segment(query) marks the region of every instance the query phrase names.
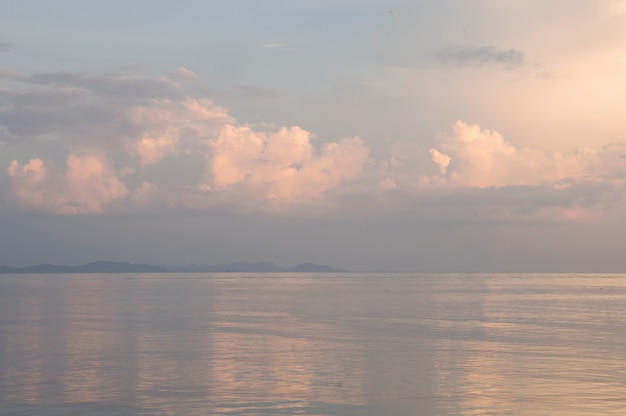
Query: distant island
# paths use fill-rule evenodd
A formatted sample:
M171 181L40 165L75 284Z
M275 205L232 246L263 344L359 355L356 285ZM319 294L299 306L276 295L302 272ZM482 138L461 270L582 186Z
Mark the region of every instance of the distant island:
M191 265L179 266L167 266L106 261L97 261L92 263L76 266L45 264L15 268L6 266L0 266L0 274L47 274L88 273L185 273L192 272L201 273L246 272L269 273L294 273L298 272L313 273L346 272L330 266L311 263L303 263L291 268L278 266L270 262L259 262L255 263L241 262L210 266Z

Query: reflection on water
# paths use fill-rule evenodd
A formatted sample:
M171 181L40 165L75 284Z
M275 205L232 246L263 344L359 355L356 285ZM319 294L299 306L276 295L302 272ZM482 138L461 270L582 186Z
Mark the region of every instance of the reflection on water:
M463 315L448 307L438 313L441 320L444 316L454 322L455 329L464 328L473 330L475 335L464 340L442 339L434 361L440 380L437 384L442 392L456 391L464 393L458 400L443 401L447 414L474 415L478 414L577 415L624 414L626 407L626 383L624 377L626 370L626 338L622 332L626 318L626 277L588 276L513 277L505 275L481 281L482 289L458 303L466 305Z
M345 274L329 275L163 275L0 275L0 414L33 415L254 415L294 414L315 415L573 415L624 414L626 403L626 276L538 275Z

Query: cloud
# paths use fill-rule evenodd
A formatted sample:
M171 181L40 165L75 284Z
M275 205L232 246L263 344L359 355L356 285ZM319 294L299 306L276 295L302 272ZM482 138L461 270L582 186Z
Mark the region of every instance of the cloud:
M183 67L181 67L173 71L168 74L168 77L180 83L196 83L201 80L194 72Z
M439 146L430 150L432 160L438 168L445 183L477 188L500 187L526 185L537 185L547 183L557 183L569 178L579 178L587 176L592 152L586 155L582 152L569 156L565 156L557 152L549 154L534 148L517 148L505 140L500 133L458 121L453 127L453 135L441 135Z
M440 174L445 175L451 160L451 157L438 151L439 150L432 148L429 152L431 156L433 161L438 167Z
M8 43L4 42L0 42L0 52L7 52L11 50L12 48L12 46Z
M216 105L211 100L186 97L181 100L163 100L155 101L150 105L135 106L128 109L127 114L128 119L136 129L142 132L137 136L127 138L126 147L139 157L143 166L157 163L169 154L175 154L181 151L188 151L200 142L205 141L219 133L221 126L236 122L225 109Z
M101 96L140 99L179 95L182 93L182 89L175 81L168 78L153 78L116 74L95 74L71 72L46 72L26 74L11 70L0 70L0 79L3 78L28 84L46 86L54 88L73 87L97 92Z
M7 169L10 179L11 192L17 204L26 209L42 212L61 214L71 214L102 213L108 204L126 197L129 193L128 189L102 159L93 155L82 156L71 154L66 159L66 169L64 173L59 173L47 167L41 159L32 159L24 164L20 164L17 160L13 160Z
M482 66L492 64L499 64L503 65L505 69L514 69L522 66L525 60L523 51L515 49L499 49L492 46L484 46L480 47L464 46L451 46L445 47L434 53L433 56L439 63L460 67L471 66Z
M496 222L501 221L526 222L530 220L555 222L568 221L598 221L609 212L624 209L626 192L626 144L613 144L594 149L582 148L568 155L529 147L517 147L505 140L501 133L459 121L453 126L452 134L440 134L438 145L430 149L430 156L439 173L420 176L419 185L413 192L429 195L430 203L438 209L438 213L429 213L430 218L443 217L466 221Z
M23 166L15 159L8 170L13 196L20 206L57 213L96 213L115 206L109 202L137 198L139 194L152 194L141 200L184 206L196 206L195 200L199 198L203 207L226 201L244 206L269 204L282 209L290 204L324 199L326 194L358 176L368 157L368 149L359 138L347 138L313 144L311 133L297 126L276 128L266 124L255 126L238 123L225 108L217 105L199 88L186 89L186 81L197 78L191 71L179 69L164 79L102 75L58 73L24 74L8 71L3 76L33 85L0 91L0 125L15 142L27 140L36 148L50 142L58 144L54 152L35 157ZM99 175L91 175L96 184L83 184L88 188L97 189L110 188L118 190L87 198L78 192L77 169L99 166ZM92 156L84 161L75 154L93 154L106 155L122 167L119 172L127 172L123 177L109 169L103 158ZM60 163L63 146L69 154L65 162L67 169L63 175L48 167ZM119 89L127 83L130 90L142 89L143 94L127 95ZM194 180L190 167L195 163L203 164ZM142 191L131 196L129 183L135 183ZM168 169L160 165L168 156L172 158ZM56 202L46 205L41 201L50 198ZM104 195L116 196L108 199Z
M323 139L299 125L275 126L268 123L250 124L236 120L229 109L215 103L194 75L179 69L165 78L63 73L24 74L6 70L1 75L21 83L0 91L0 140L11 143L2 147L6 163L5 200L15 208L59 214L88 214L142 210L224 210L302 215L326 215L330 210L336 215L384 215L405 212L425 218L515 220L543 215L553 219L566 212L569 218L584 218L590 210L619 205L624 194L626 149L622 144L580 150L567 154L513 144L498 132L460 121L448 132L439 134L434 145L427 147L391 139L372 144L357 136ZM122 91L122 86L143 93L135 95ZM465 205L475 216L463 212Z
M224 191L235 188L244 188L247 193L261 200L282 203L302 203L322 198L326 192L339 186L346 181L357 178L361 174L368 159L368 150L359 138L346 138L333 142L325 143L318 152L311 143L312 134L298 127L283 128L271 133L255 131L248 127L225 126L218 138L210 142L211 152L209 156L210 178L208 185L211 190Z
M507 140L498 132L460 121L452 127L451 132L439 133L435 147L427 148L400 146L391 149L391 158L377 161L378 170L374 175L371 171L363 173L369 184L357 194L347 192L340 196L344 209L358 215L368 212L373 216L386 215L408 219L413 218L430 223L453 224L532 224L600 221L626 209L626 145L618 143L593 149L581 148L568 154L515 145ZM431 161L423 160L427 155ZM386 183L393 186L380 186Z
M131 149L143 158L146 165L158 160L167 153L173 151L182 133L187 139L193 130L203 130L197 123L209 123L210 117L218 117L226 112L203 97L202 87L189 82L193 77L190 71L185 72L180 70L173 75L179 82L171 78L156 78L110 74L41 73L35 74L24 74L8 70L0 71L0 76L27 84L22 87L0 89L0 124L13 140L46 141L55 140L71 147L91 147L111 149ZM208 114L213 111L217 112L212 116Z

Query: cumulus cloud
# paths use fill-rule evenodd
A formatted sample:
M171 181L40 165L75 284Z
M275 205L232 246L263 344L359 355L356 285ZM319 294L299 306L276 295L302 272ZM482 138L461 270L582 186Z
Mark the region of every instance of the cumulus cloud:
M6 70L4 77L34 85L25 88L7 89L0 92L0 100L5 105L0 111L0 125L13 137L28 138L36 147L52 140L69 151L66 173L60 174L49 168L56 161L37 157L22 165L14 159L8 171L14 197L21 206L58 213L94 213L103 211L112 201L127 199L134 203L163 202L195 206L194 199L201 198L203 207L219 201L236 199L245 204L262 204L268 201L277 206L323 199L324 194L357 177L368 159L368 149L358 137L313 143L313 134L297 126L277 128L238 123L225 108L216 104L199 90L187 90L184 81L195 79L195 74L180 68L165 79L143 79L106 75L59 73L23 74ZM74 154L110 154L123 166L124 178L107 167L103 158L90 157L83 160ZM136 96L118 95L120 86L134 81L141 86L156 85L155 91L149 89ZM163 178L159 166L167 156L175 157L180 169L170 169L174 177ZM189 176L189 161L199 157L205 165L195 180ZM78 191L83 187L110 191L87 198ZM88 166L98 171L89 176L91 182L80 182L78 178L89 173ZM123 180L141 185L131 194ZM158 192L173 194L173 198L154 198ZM51 198L55 203L43 204L46 198ZM168 183L161 187L159 179Z
M334 212L401 212L402 207L434 218L451 212L463 205L458 198L495 219L497 211L529 216L537 210L520 208L519 200L530 201L536 209L570 210L619 203L624 190L626 149L618 144L597 149L580 149L568 154L515 145L495 131L458 121L449 132L438 136L437 143L429 149L416 145L400 146L389 139L390 153L380 157L360 137L322 138L299 126L256 125L237 121L230 111L214 102L188 70L178 70L164 78L122 77L116 75L50 73L24 74L6 70L1 75L23 85L0 90L0 139L12 143L2 149L21 149L7 159L5 184L14 207L58 214L94 214L125 209L211 209L216 206L245 211L315 213L320 207L339 207ZM125 84L135 95L122 91ZM449 203L452 211L442 209Z
M445 47L434 53L433 55L436 60L443 64L461 67L466 66L481 66L489 64L495 64L502 65L507 69L512 69L520 67L524 64L524 52L513 48L507 49L501 49L491 46L471 47L473 46L462 46L458 45Z
M441 135L439 147L430 149L432 160L438 167L445 181L452 184L480 188L525 185L535 185L545 183L553 183L569 178L581 177L587 174L589 155L584 158L581 152L567 156L557 153L548 154L539 149L529 148L518 148L506 141L500 133L459 121L453 126L453 135Z
M66 159L66 169L64 173L58 173L47 167L41 159L33 159L22 165L16 160L12 161L7 169L10 179L11 191L17 203L24 208L36 211L64 214L101 213L109 203L119 200L127 196L129 191L103 159L93 155L82 156L71 154Z
M368 150L360 138L347 138L324 144L319 152L311 144L312 134L298 127L282 128L276 132L270 133L255 131L248 127L225 126L217 139L210 141L211 151L209 156L210 176L210 188L216 190L225 190L237 186L244 186L248 192L265 200L285 202L305 202L319 198L327 191L338 186L343 182L358 177L368 159Z
M440 174L445 175L451 160L451 157L438 151L437 149L432 148L429 152L431 156L433 161L438 167Z
M211 100L186 97L181 100L161 100L155 101L148 105L135 106L128 109L127 115L130 122L141 132L138 137L127 137L126 144L128 149L139 156L142 165L148 165L156 163L163 159L166 155L188 150L200 142L218 134L223 125L234 123L234 120L225 109L216 105Z
M499 133L481 129L479 125L468 125L460 121L453 128L454 135L448 136L442 136L440 145L441 151L436 148L430 150L433 162L437 164L441 173L452 182L463 185L474 187L481 187L502 186L528 180L524 175L519 175L515 168L511 168L511 162L516 162L520 159L514 146L506 142Z

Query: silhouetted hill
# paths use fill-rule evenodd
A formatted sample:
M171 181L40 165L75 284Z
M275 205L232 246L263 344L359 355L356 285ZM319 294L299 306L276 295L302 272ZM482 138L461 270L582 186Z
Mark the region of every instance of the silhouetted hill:
M43 273L71 273L72 267L70 266L62 265L42 264L38 264L40 265L29 266L21 268L17 268L15 272L18 273L30 273L34 274Z
M143 264L122 263L118 262L97 261L95 262L73 268L74 272L79 273L144 273L165 272L169 272L166 267L162 266Z
M192 265L188 266L165 266L105 261L97 261L92 263L76 266L45 264L16 268L5 266L0 266L0 273L29 274L45 274L94 273L159 273L174 272L178 273L193 272L210 272L214 273L231 272L247 273L245 272L266 273L299 272L321 273L326 272L340 272L344 271L330 266L310 263L304 263L291 268L282 267L270 262L258 262L254 263L240 262L211 266Z
M4 266L0 267L0 273L40 274L47 274L58 273L62 274L73 273L139 273L168 272L167 268L160 266L141 264L124 263L103 261L99 261L78 266L43 264L18 268L13 268Z

